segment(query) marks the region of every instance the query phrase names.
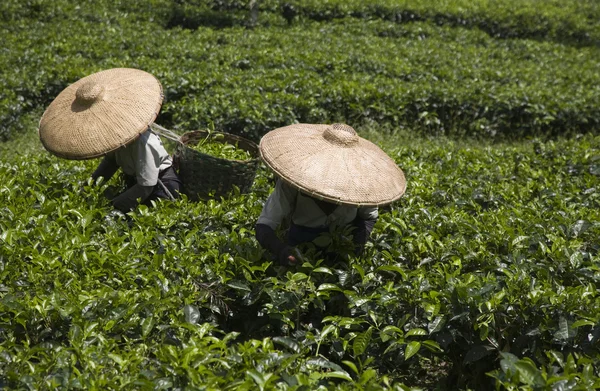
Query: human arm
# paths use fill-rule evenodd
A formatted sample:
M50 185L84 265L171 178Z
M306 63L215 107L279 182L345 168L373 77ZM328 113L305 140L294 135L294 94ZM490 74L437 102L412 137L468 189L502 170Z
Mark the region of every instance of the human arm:
M112 205L117 209L124 213L126 213L130 211L136 207L138 203L138 199L141 199L142 202L151 195L154 187L152 186L143 186L139 184L136 184L117 196L111 200Z
M295 203L296 195L296 191L278 179L274 190L268 198L258 219L255 229L256 238L263 248L264 248L276 257L280 263L286 265L291 264L295 264L297 260L292 254L292 248L284 244L277 236L275 232L284 219L291 215Z
M378 211L377 207L361 207L358 211L357 216L353 222L353 224L356 228L353 236L353 240L355 245L355 251L358 256L364 251L364 247L369 237L378 218Z
M145 132L126 148L121 150L117 151L118 157L123 163L123 171L135 179L135 184L122 193L111 199L111 202L115 208L125 213L133 209L138 205L138 198L143 202L151 195L158 181L159 173L163 155L167 155L157 137L149 132Z
M255 230L256 234L256 238L262 247L266 249L276 257L280 264L285 265L294 265L297 263L297 259L292 254L292 247L285 245L277 236L274 229L265 224L256 224Z
M101 162L96 169L92 174L92 180L95 182L99 177L103 177L105 181L109 180L115 173L119 168L113 155L108 155L103 158Z

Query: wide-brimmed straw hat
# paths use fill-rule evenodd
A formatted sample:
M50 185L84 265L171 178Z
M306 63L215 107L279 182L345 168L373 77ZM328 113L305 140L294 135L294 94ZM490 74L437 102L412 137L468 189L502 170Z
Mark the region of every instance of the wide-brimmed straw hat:
M388 155L376 145L366 139L359 137L353 128L344 124L323 125L319 124L295 124L273 130L262 137L259 147L262 159L281 179L302 192L316 198L339 204L359 206L379 206L388 204L400 198L405 193L406 183L404 173Z
M64 89L47 108L40 121L39 128L39 136L42 143L47 150L59 157L78 160L98 157L129 143L146 130L159 113L163 98L161 83L153 75L137 69L125 68L116 68L95 73L81 79Z

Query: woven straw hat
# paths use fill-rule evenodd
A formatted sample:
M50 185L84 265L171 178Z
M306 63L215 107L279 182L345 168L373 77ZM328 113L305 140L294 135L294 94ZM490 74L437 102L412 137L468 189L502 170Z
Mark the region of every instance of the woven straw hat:
M154 76L141 70L126 68L116 68L95 73L81 79L64 89L47 108L40 121L38 133L41 141L46 149L59 157L78 160L98 157L129 143L146 130L158 115L163 99L161 84Z
M371 142L358 136L353 128L344 124L323 125L303 124L295 124L270 131L262 138L259 145L261 156L266 165L285 181L302 192L316 198L339 204L359 206L378 206L390 203L400 198L405 193L406 183L403 172L389 156L377 146Z

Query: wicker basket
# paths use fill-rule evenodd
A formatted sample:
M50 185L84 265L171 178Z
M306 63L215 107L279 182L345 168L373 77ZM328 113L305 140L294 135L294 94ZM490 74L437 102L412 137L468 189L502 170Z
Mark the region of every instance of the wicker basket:
M179 171L179 176L183 183L183 190L190 200L206 199L212 196L218 197L227 195L236 185L242 193L247 193L252 185L260 161L258 147L255 143L242 137L226 133L203 131L199 130L186 133L181 137L174 156L174 162ZM249 160L230 160L217 157L200 152L187 147L195 145L207 138L213 142L231 143L239 148L249 152L253 158ZM220 137L215 138L216 134Z

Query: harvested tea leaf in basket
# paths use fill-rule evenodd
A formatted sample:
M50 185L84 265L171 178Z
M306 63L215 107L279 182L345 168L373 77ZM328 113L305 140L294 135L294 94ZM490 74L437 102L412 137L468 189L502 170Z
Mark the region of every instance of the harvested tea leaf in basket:
M155 123L151 125L153 130L162 136L169 138L177 142L176 151L173 158L184 186L184 193L192 200L204 199L225 196L236 188L241 194L249 192L254 180L260 160L260 155L258 145L252 141L240 136L227 133L216 132L212 129L191 131L180 136Z
M207 138L194 145L187 145L187 147L199 152L213 156L229 160L251 160L252 156L251 153L233 144L220 140L222 135L217 134Z

